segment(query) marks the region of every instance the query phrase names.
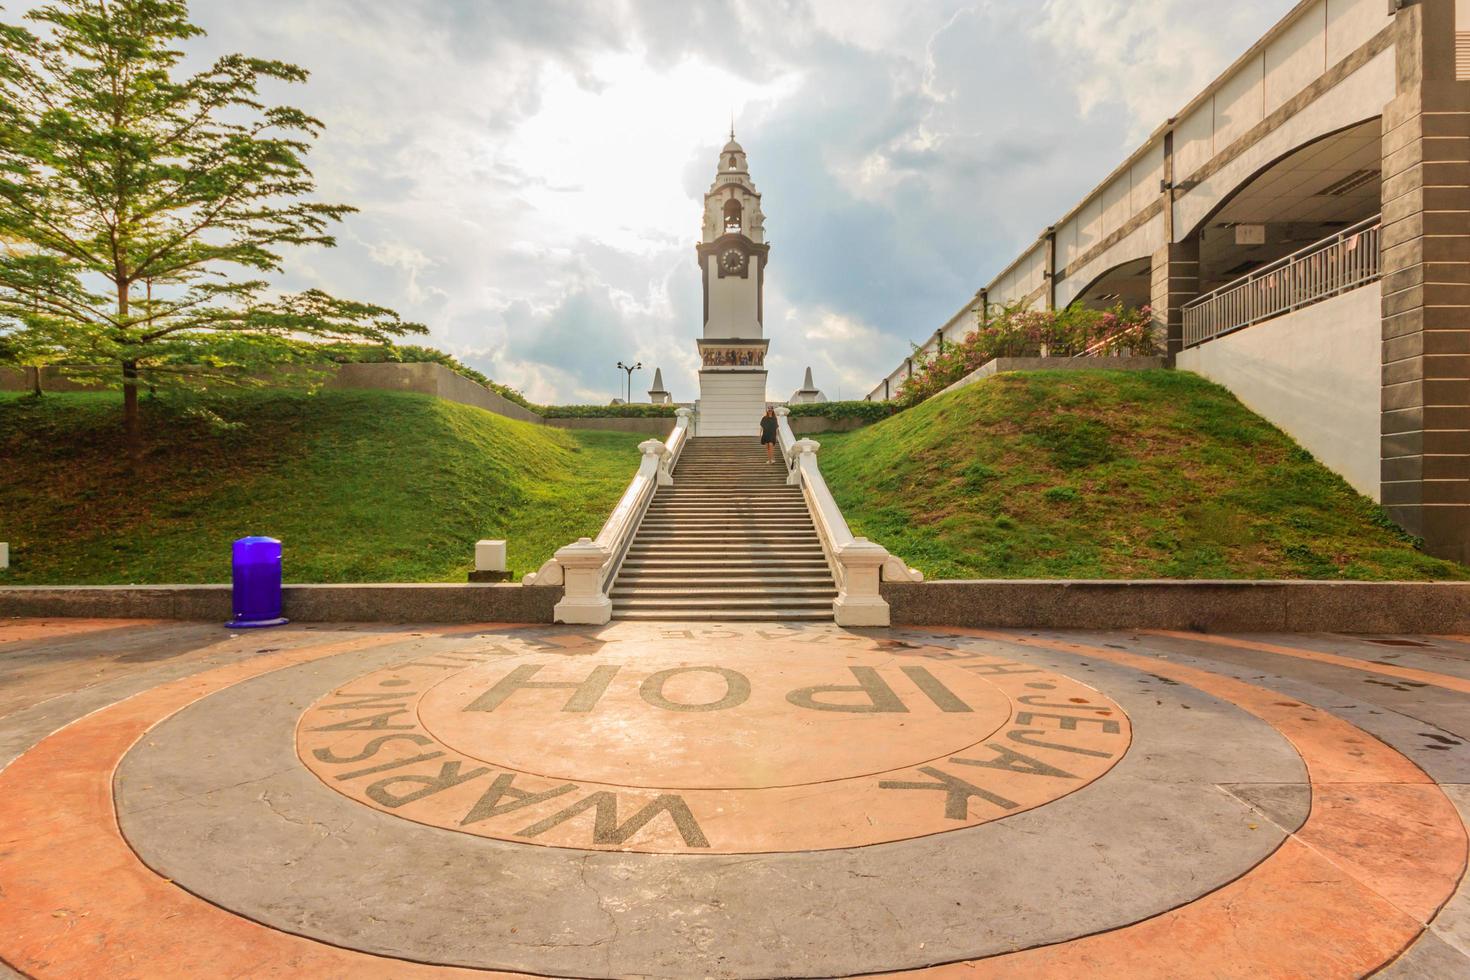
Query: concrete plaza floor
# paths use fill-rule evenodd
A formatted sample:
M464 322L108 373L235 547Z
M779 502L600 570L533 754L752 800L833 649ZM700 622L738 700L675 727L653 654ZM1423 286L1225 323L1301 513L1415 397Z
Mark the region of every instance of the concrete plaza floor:
M233 634L213 624L60 620L0 622L0 974L45 977L824 977L890 974L920 977L1470 977L1470 891L1465 884L1470 790L1470 637L1037 632L737 624L617 623L605 628L340 625Z

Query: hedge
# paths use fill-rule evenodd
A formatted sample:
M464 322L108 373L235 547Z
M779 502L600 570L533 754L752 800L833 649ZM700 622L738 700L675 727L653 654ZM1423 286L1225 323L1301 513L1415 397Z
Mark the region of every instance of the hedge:
M870 401L859 400L789 405L791 417L820 417L832 420L859 419L869 423L876 422L886 418L897 410L897 406L892 402Z
M674 417L679 406L634 403L614 405L581 405L531 406L532 410L546 418L653 418Z

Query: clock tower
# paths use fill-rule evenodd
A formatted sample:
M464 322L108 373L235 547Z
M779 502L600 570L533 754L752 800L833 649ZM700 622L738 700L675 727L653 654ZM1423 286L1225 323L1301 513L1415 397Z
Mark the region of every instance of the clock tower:
M703 330L698 345L701 361L697 430L699 436L756 436L766 404L766 371L764 362L769 342L763 336L763 284L769 246L765 242L760 197L749 175L745 151L735 140L733 132L721 152L714 181L704 198L703 235L696 249L703 282Z

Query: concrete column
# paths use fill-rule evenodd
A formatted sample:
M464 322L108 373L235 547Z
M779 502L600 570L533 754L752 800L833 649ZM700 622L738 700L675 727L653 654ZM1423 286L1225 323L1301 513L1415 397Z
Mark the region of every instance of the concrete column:
M1044 308L1048 311L1056 310L1057 256L1055 227L1047 229L1045 236L1044 281L1045 279Z
M1463 562L1470 561L1470 219L1470 82L1455 79L1455 0L1422 0L1396 12L1397 95L1383 116L1383 361L1381 462L1382 503L1396 522L1424 540L1429 553Z
M1199 245L1197 237L1186 241L1167 245L1153 254L1151 268L1151 306L1155 331L1166 344L1166 353L1172 357L1182 348L1182 307L1198 296L1200 288L1199 267Z

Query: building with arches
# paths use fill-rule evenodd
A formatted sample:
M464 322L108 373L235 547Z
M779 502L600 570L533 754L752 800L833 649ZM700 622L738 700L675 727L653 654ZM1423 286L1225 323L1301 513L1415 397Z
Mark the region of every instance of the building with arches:
M1059 309L1070 304L1152 306L1156 329L1176 365L1218 380L1385 508L1436 555L1470 562L1470 0L1303 0L1216 80L1155 129L1148 140L923 341L919 358L969 334L991 309L1009 304ZM866 396L870 401L894 398L915 364L908 356Z

